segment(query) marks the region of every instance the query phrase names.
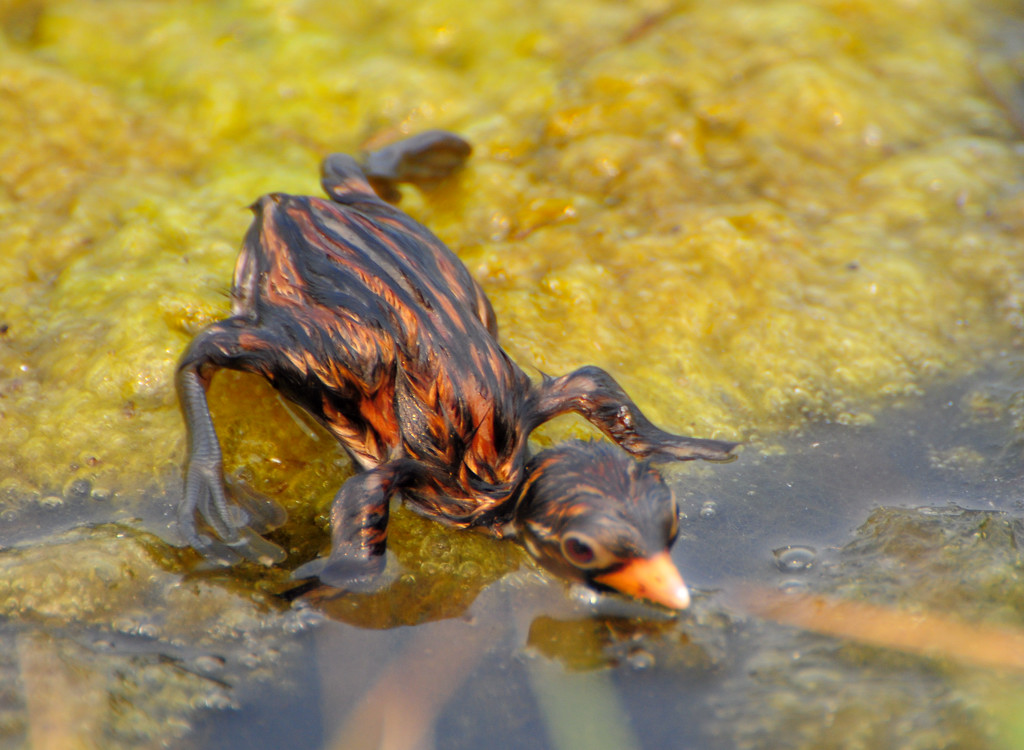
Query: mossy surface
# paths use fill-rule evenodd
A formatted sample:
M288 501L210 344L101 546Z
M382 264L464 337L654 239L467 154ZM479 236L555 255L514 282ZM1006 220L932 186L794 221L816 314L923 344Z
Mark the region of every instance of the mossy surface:
M149 476L154 462L180 457L182 431L171 382L174 360L194 331L227 313L230 269L248 218L243 206L267 191L318 192L316 162L332 149L352 151L427 127L444 126L466 134L477 150L459 181L428 196L408 195L407 207L463 255L496 304L506 345L521 364L555 374L592 361L613 371L657 421L678 430L743 439L796 425L808 417L862 420L878 395L914 392L937 374L965 363L1019 306L1022 162L1011 117L989 87L1015 62L1011 52L990 65L992 25L1013 6L945 2L922 8L883 3L583 4L570 10L539 3L509 20L502 11L426 1L398 11L385 2L341 8L328 2L187 4L23 2L5 4L2 243L4 429L0 459L5 481L41 490L80 475L128 489ZM216 401L224 420L245 416L257 394L245 387L236 398ZM280 417L250 428L251 453L277 431Z

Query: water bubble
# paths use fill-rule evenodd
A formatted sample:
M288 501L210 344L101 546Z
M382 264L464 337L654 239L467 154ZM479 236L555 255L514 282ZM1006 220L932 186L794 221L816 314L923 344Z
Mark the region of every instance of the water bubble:
M254 470L247 464L236 469L227 479L232 482L251 484L255 482L256 478Z
M306 604L302 604L293 609L290 617L285 620L283 627L285 631L291 634L296 634L313 627L317 626L323 622L325 616L320 612L313 609Z
M91 495L92 499L98 502L104 502L112 498L113 492L109 488L101 487L97 487L92 489Z
M809 592L810 587L807 581L794 579L788 579L781 582L778 587L781 592L787 594L803 594Z
M816 550L810 546L790 545L773 550L776 567L784 573L794 573L806 571L812 566L816 558Z
M321 611L307 607L299 607L293 610L296 618L302 625L305 628L316 626L324 622L325 616Z
M451 544L450 540L442 536L437 537L429 540L423 547L429 553L435 556L442 556L449 552L451 548Z
M717 511L717 503L713 501L705 501L702 506L699 513L701 519L708 520L715 518Z
M199 672L208 674L218 672L224 668L226 662L224 658L213 655L199 655L193 661L193 666Z
M201 696L193 701L196 708L209 708L219 710L234 709L238 709L239 705L225 692L217 691L205 696Z
M71 481L64 487L64 495L69 501L82 500L89 496L92 488L90 480L79 478Z
M57 495L46 495L39 500L40 505L47 508L54 508L59 507L64 504L64 499Z
M636 648L629 653L626 659L628 665L635 670L643 670L651 668L655 663L655 657L648 651L642 648Z
M597 606L601 599L602 595L588 586L574 583L570 586L569 593L572 598L585 606L590 607Z
M525 663L534 662L540 660L541 654L535 647L528 645L514 652L513 657L518 663Z
M148 638L156 638L160 635L160 630L159 626L153 623L140 623L134 631L140 636Z

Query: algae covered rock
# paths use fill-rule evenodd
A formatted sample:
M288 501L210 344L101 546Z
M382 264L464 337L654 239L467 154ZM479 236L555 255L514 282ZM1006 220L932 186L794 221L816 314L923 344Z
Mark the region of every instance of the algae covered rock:
M734 651L741 656L725 689L711 699L721 731L738 748L774 748L782 735L793 748L877 748L1012 747L1014 741L1008 731L1014 709L1024 692L1021 676L965 666L959 652L970 652L973 644L951 642L930 650L927 641L917 644L930 658L848 640L840 640L754 620L746 625ZM849 543L823 564L803 591L839 595L841 600L891 607L894 630L911 630L931 612L959 623L984 623L974 636L982 640L991 624L1021 626L1024 591L1024 565L1018 545L1024 526L1019 518L1004 512L970 510L953 506L939 509L882 507L873 512Z
M10 3L3 60L5 116L2 299L3 472L41 493L79 477L130 496L149 483L153 463L180 460L182 432L170 379L177 353L200 326L225 314L232 261L247 220L243 207L267 190L317 192L316 161L329 150L355 150L419 128L442 125L462 131L476 145L473 161L458 183L430 195L407 194L408 209L462 254L496 304L506 345L523 364L556 374L591 361L612 371L660 423L679 431L739 438L797 424L807 417L861 421L878 394L914 393L938 373L971 362L971 352L1012 317L1019 284L1021 157L1005 101L990 94L1016 62L1013 49L979 64L994 27L1012 16L1001 4L936 3L924 14L894 4L779 3L541 7L532 15L423 3L404 13L310 1L269 8L241 0L214 8L171 3ZM250 425L232 462L246 464L288 420L278 408L270 426ZM225 421L249 416L239 402L268 397L247 384L216 406ZM582 430L577 424L543 432L544 441Z

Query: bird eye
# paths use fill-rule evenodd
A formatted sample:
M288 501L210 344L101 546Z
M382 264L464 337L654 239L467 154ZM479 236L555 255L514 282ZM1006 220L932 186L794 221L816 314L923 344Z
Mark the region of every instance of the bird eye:
M561 546L564 557L575 566L581 568L590 568L599 566L600 562L598 552L594 543L578 534L569 534L563 540Z
M592 561L595 555L593 549L585 543L575 538L566 540L565 549L568 557L575 563L584 565Z

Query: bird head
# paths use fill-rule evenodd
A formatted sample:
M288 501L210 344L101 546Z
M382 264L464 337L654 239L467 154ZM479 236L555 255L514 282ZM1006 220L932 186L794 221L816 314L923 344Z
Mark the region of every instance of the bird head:
M675 497L658 472L647 463L635 461L618 448L602 442L571 441L540 453L531 460L517 506L517 521L523 543L538 563L560 576L583 583L599 591L611 591L681 610L689 606L689 592L668 552L678 533L678 513Z

